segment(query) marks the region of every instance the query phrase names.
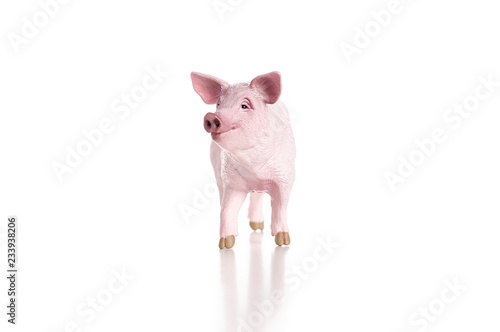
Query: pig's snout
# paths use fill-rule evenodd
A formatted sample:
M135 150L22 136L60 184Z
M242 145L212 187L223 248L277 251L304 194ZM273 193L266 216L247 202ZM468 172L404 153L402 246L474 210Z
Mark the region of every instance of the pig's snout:
M213 113L207 113L204 118L204 126L205 130L209 133L218 133L221 129L221 121L217 115Z

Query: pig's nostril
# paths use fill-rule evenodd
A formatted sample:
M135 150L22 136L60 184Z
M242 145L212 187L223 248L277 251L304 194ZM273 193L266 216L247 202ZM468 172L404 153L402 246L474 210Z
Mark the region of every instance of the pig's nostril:
M205 130L209 133L215 133L219 132L222 128L222 122L218 116L216 114L212 113L207 113L204 118L203 121L203 125Z

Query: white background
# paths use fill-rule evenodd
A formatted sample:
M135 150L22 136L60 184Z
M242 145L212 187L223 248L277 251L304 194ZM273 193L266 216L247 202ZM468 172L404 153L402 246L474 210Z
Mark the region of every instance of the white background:
M474 94L480 74L500 82L499 7L492 1L401 1L401 11L348 63L340 48L342 42L353 44L355 30L374 20L369 13L387 8L389 1L285 1L243 0L220 18L210 1L69 1L16 53L7 34L21 34L23 21L41 10L37 0L5 1L0 5L0 148L1 164L0 201L1 235L5 236L7 216L14 214L20 219L18 325L6 324L6 278L1 282L1 331L64 331L73 320L82 331L233 331L250 316L263 318L256 331L418 331L410 322L411 315L432 303L442 310L422 331L491 331L499 329L499 178L500 160L498 156L500 87L456 130L443 120L444 111ZM263 234L252 234L243 206L235 248L219 252L218 198L212 194L197 202L196 215L183 216L181 209L193 205L199 191L214 188L209 157L210 136L203 130L202 117L214 107L205 105L192 89L189 73L194 70L214 75L234 84L273 70L281 71L283 83L282 99L290 110L297 147L297 175L288 211L291 241L289 248L276 248L269 229L270 209L266 203L266 228ZM384 171L397 172L398 156L408 157L416 148L414 141L429 138L436 127L444 129L448 138L392 192L384 177ZM64 162L67 146L74 147L85 138L81 131L95 129L103 118L110 118L116 127L60 182L52 168L52 162ZM110 108L115 100L141 83L148 66L170 72L168 77L123 121ZM88 324L76 309L90 297L97 297L121 269L134 277ZM293 266L313 261L318 238L338 241L340 247L292 289ZM272 290L283 290L288 297L266 317L257 311L254 301L269 299ZM438 307L446 279L468 287L451 303ZM2 237L2 270L5 266L5 237Z

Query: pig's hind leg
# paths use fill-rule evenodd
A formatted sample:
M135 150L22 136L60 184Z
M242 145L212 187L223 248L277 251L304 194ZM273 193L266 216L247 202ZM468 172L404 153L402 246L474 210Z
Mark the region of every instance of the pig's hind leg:
M250 192L250 198L248 214L249 221L250 227L254 230L260 229L262 231L264 227L264 218L262 208L262 202L264 193L256 192Z

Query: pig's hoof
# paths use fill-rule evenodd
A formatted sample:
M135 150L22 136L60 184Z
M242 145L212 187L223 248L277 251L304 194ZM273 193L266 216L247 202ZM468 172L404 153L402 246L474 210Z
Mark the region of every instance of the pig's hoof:
M235 236L233 235L232 235L225 237L221 237L219 243L219 248L222 249L226 248L229 249L233 247L235 242Z
M288 232L278 232L275 237L275 241L278 246L287 245L291 244L290 243L290 239L289 234Z
M250 226L255 232L255 230L260 229L262 232L264 228L264 222L258 222L250 221Z

